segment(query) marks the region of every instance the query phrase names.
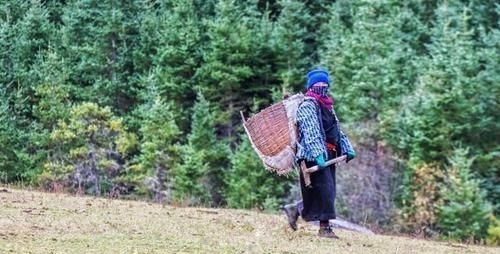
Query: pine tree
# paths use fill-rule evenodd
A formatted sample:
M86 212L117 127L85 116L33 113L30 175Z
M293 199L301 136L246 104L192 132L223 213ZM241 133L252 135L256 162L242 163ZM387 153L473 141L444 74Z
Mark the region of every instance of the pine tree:
M311 64L318 64L321 60L321 50L324 46L324 43L327 39L331 31L329 27L329 22L328 22L331 18L331 10L334 3L328 0L309 0L304 2L305 6L305 10L307 14L308 20L304 25L307 31L304 38L305 46L305 54L307 58L307 62Z
M20 151L19 142L21 141L19 136L20 134L17 128L15 128L15 117L11 115L11 110L8 104L9 99L3 87L0 87L0 141L2 145L0 149L0 168L2 169L0 173L0 182L5 183L17 180L17 181L22 180L22 171L19 170L20 162L18 157L19 149Z
M64 60L50 47L44 54L39 56L40 63L37 67L37 71L44 74L40 78L39 83L33 86L34 93L32 97L33 101L32 106L32 121L29 128L30 133L28 142L34 147L30 148L36 150L36 154L31 155L34 163L29 171L30 179L36 180L38 175L42 172L43 164L47 161L49 156L55 151L49 134L56 128L58 122L67 120L70 112L71 104L71 99L70 95L71 87L67 84L68 74L68 67L64 65Z
M271 88L274 78L269 76L266 63L271 50L264 38L270 38L269 29L261 29L267 27L252 8L244 9L240 11L235 1L227 0L218 2L214 19L208 21L208 34L210 42L203 56L203 65L196 72L199 87L209 101L217 101L224 114L221 118L225 121L223 135L229 137L235 137L236 129L235 123L240 121L237 111L248 108L253 104L253 98L266 98L261 103L269 103Z
M45 151L39 147L40 138L43 138L44 131L35 120L33 116L33 106L36 102L36 88L42 81L44 75L39 67L42 62L43 56L49 47L49 42L54 41L54 26L50 23L48 12L40 1L33 1L29 3L22 1L5 1L0 4L0 83L3 94L2 98L4 110L9 111L6 115L3 131L5 135L5 144L10 144L6 150L8 160L6 163L15 168L9 178L14 180L32 182L38 172L38 167L43 160Z
M401 212L401 215L408 230L419 232L422 236L431 237L437 235L436 228L436 222L438 219L438 206L442 204L442 198L440 192L440 184L444 176L443 170L437 164L415 164L421 162L410 162L405 173L411 172L411 175L405 175L403 183L406 188L403 188L403 204Z
M379 121L383 119L385 110L398 106L402 95L411 90L415 75L412 71L412 59L413 51L400 35L402 36L401 25L404 21L404 16L396 16L399 12L383 5L379 5L372 3L363 3L353 10L352 17L352 28L344 27L339 12L329 25L335 28L328 41L322 62L330 70L335 82L332 88L335 97L341 104L339 111L340 115L344 116L344 120L349 122L362 121Z
M280 177L264 169L262 162L253 149L248 138L242 136L242 142L237 148L231 159L232 168L225 174L225 180L227 187L224 195L229 207L238 208L254 208L276 210L283 201L289 188L291 182L291 178Z
M274 35L273 36L276 49L276 63L279 77L283 83L283 90L290 92L303 89L304 79L304 73L308 67L309 62L305 50L306 45L304 41L304 37L307 32L305 25L310 17L306 11L304 3L293 0L284 0L279 2L281 9L280 14L275 23Z
M13 107L11 108L18 119L17 121L24 130L30 123L33 89L39 82L41 74L38 70L39 61L40 57L48 47L49 42L52 38L54 29L48 19L48 12L39 1L33 1L30 5L24 1L9 1L0 3L0 19L1 23L0 30L0 84L5 85L6 91L9 95L10 103Z
M223 184L222 180L224 173L228 167L228 163L229 147L223 142L217 140L215 129L215 120L216 116L209 103L200 92L197 101L193 108L191 131L188 135L187 140L187 144L181 147L181 163L174 170L173 174L174 178L173 191L174 198L181 202L184 202L191 205L199 204L214 205L220 205L223 201L222 196Z
M396 126L400 131L394 131L394 140L398 141L397 146L411 156L427 161L444 161L451 153L455 144L460 141L465 145L479 148L476 153L493 151L496 145L491 142L499 135L497 123L491 121L493 116L498 113L483 109L491 107L499 108L491 99L494 94L498 94L498 86L493 84L491 78L495 79L499 75L488 66L489 78L484 78L486 74L479 63L484 61L491 63L485 55L473 53L478 51L472 38L473 30L467 27L468 15L459 15L455 14L456 9L449 9L446 5L442 5L439 10L438 17L440 17L438 25L433 29L433 43L428 46L431 56L426 60L416 88L404 101L400 116L396 122ZM476 131L487 128L493 131L481 134ZM487 52L493 52L491 47Z
M483 47L477 52L481 57L480 61L484 67L478 74L478 84L474 87L477 91L473 104L475 108L473 112L474 116L474 121L477 121L477 128L484 130L489 130L480 133L471 131L469 134L469 139L474 145L478 151L473 166L478 172L483 180L482 187L487 190L487 196L489 201L495 204L500 198L500 167L500 146L493 141L500 139L500 122L495 120L500 118L500 104L497 98L500 96L500 62L498 57L493 57L500 55L500 29L492 29L490 32L481 34L481 44ZM500 213L500 204L494 207L496 215ZM500 15L500 6L497 6L497 15Z
M55 50L49 49L42 57L39 71L44 74L39 83L35 88L35 93L36 103L33 103L33 115L41 126L46 130L51 131L56 125L59 120L66 120L69 113L70 101L71 101L70 92L71 87L68 84L68 69L64 62Z
M32 94L30 87L37 83L41 74L37 72L38 56L43 53L49 46L49 42L53 39L54 33L54 27L49 21L48 16L48 12L39 1L34 1L29 4L24 1L11 1L0 4L0 19L2 23L0 30L2 35L0 41L0 48L2 52L0 56L2 60L0 66L0 82L9 85L10 91L15 91L24 99ZM18 105L20 111L28 115L30 103L23 106Z
M485 238L492 210L491 205L485 199L486 195L485 191L480 188L480 182L474 178L471 172L472 159L468 155L467 149L456 149L450 159L450 163L441 193L443 202L439 207L438 218L437 222L438 228L445 235L451 238L463 240L476 240Z
M134 0L121 1L113 0L100 1L96 0L88 1L72 1L65 6L62 18L64 25L61 29L62 37L61 54L72 68L69 76L70 80L78 89L75 93L79 101L93 101L103 105L111 106L120 113L126 113L134 106L136 97L134 88L138 85L133 80L134 65L133 50L138 40L138 27L140 8Z
M453 154L456 146L461 145L471 148L471 156L480 156L481 160L474 164L474 171L482 172L486 180L483 184L489 191L489 197L495 197L495 184L498 173L492 161L498 151L498 146L491 140L497 140L499 133L498 123L492 120L497 113L498 105L492 98L498 94L498 86L494 84L499 75L494 69L497 63L492 63L490 58L481 52L486 52L490 55L497 50L493 44L481 47L473 40L474 30L469 27L470 14L467 8L442 4L436 11L437 22L432 30L431 43L426 46L431 55L421 59L421 70L415 90L404 99L400 110L388 132L388 141L398 148L403 158L407 158L411 161L418 161L437 164L441 168L445 166L446 158ZM407 182L404 188L412 188L413 182ZM412 171L405 174L412 175Z
M178 147L177 143L180 139L181 133L174 120L174 108L172 104L168 104L163 101L154 86L150 86L149 93L151 100L141 108L143 116L140 133L142 137L140 143L140 155L137 160L137 164L133 165L129 170L127 177L134 185L140 186L145 185L146 190L150 193L153 199L158 202L168 201L172 200L171 191L173 179L171 171L178 159Z
M160 94L165 97L168 101L172 101L179 105L179 111L177 115L182 126L189 130L189 119L187 109L192 106L196 99L196 92L194 88L197 84L195 77L196 71L201 65L204 46L201 39L202 35L203 24L196 15L195 4L193 0L180 2L178 1L173 1L172 6L169 10L159 14L160 26L158 33L159 44L154 59L155 71L158 81L158 86ZM158 29L155 25L152 29Z
M394 201L398 186L393 180L399 179L394 169L395 162L385 140L384 122L393 120L391 110L400 106L402 96L411 91L417 73L414 68L415 52L409 43L412 39L405 26L411 21L411 12L406 8L398 9L391 5L368 1L348 3L341 1L336 4L334 15L329 23L332 31L322 55L322 65L331 72L333 84L330 89L335 101L335 107L345 132L355 144L357 150L362 156L356 159L353 165L360 174L339 173L339 177L350 182L339 184L341 191L343 186L356 185L364 181L368 182L363 193L356 195L349 191L345 192L345 204L365 208L350 212L349 217L376 222L381 226L393 219L395 205ZM357 199L364 205L356 206Z

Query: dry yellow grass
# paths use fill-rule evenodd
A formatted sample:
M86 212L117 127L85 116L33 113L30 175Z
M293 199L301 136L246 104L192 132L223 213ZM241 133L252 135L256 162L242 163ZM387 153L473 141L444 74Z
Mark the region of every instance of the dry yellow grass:
M375 235L370 236L342 230L337 230L340 240L323 239L316 237L317 228L313 225L301 222L299 231L295 232L288 229L284 215L269 214L252 211L242 210L195 208L182 208L142 202L85 197L10 189L0 192L0 253L184 253L384 253L500 253L500 248L496 248L427 241L402 237Z

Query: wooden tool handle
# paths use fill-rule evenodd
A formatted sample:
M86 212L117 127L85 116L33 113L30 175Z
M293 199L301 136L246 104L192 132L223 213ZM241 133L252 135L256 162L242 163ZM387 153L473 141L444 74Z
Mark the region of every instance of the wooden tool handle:
M345 155L338 157L328 161L325 164L325 166L329 166L345 160L347 159L347 156ZM306 169L307 174L308 173L311 173L319 170L319 166L316 165L316 166L311 167Z
M310 176L310 174L314 172L319 170L319 168L318 166L314 166L309 168L306 167L304 159L301 163L300 167L303 174L305 186L308 187L311 185ZM345 155L338 157L328 161L324 164L327 166L343 161L347 159L347 156Z

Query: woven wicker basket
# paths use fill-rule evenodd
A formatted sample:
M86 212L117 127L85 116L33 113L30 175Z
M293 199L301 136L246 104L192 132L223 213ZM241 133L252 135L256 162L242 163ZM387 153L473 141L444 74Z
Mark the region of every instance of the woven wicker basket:
M297 108L304 99L303 94L296 94L276 104L270 106L246 120L242 113L243 123L244 127L254 149L263 162L266 169L281 175L286 174L291 172L295 166L295 149L297 140L296 117Z

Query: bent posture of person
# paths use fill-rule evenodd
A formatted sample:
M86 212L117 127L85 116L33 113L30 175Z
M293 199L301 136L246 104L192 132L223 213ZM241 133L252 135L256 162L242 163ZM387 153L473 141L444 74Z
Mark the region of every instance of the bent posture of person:
M311 185L306 187L302 172L300 172L300 181L302 200L293 204L284 205L284 210L288 218L289 225L293 230L297 230L297 220L300 215L306 221L319 221L320 226L318 234L320 237L337 238L328 221L336 218L335 207L336 185L336 172L335 165L328 166L324 165L327 160L340 156L340 140L341 134L338 119L333 108L334 101L328 94L328 90L332 82L327 71L320 69L310 71L307 75L307 80L306 91L304 100L299 107L297 112L298 142L297 146L296 159L299 164L304 161L307 167L318 165L320 169L310 175ZM347 154L347 160L352 159L355 155L353 151Z

